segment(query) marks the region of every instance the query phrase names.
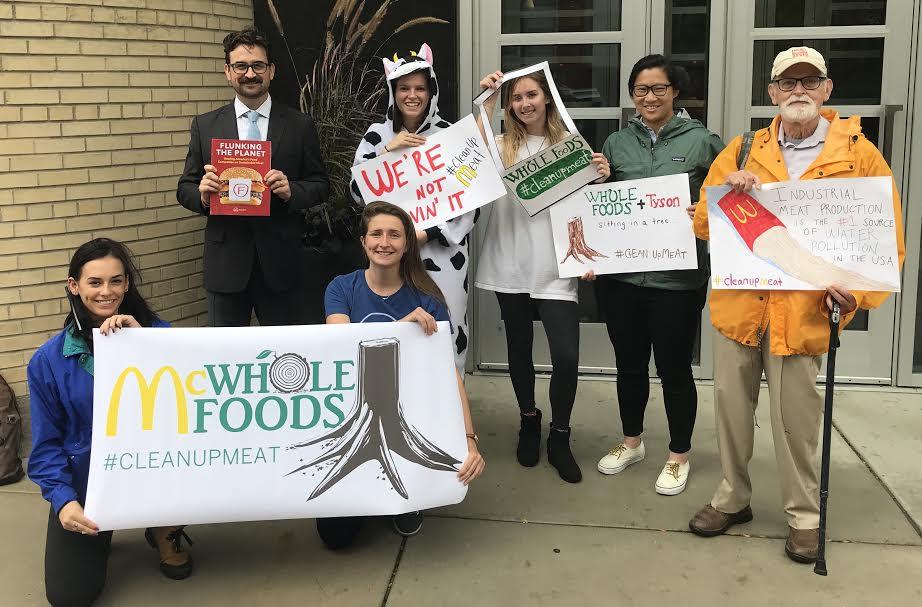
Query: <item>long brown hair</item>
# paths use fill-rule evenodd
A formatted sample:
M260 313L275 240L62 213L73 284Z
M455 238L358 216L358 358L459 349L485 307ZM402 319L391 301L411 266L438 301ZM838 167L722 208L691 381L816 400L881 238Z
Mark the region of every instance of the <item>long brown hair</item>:
M361 234L363 238L367 235L370 221L376 216L384 214L396 217L401 221L406 237L407 247L400 260L399 273L402 280L416 290L429 295L435 298L442 303L446 303L444 296L437 285L427 273L420 256L420 247L416 235L416 230L412 220L408 214L398 206L382 201L375 201L368 204L364 209L361 219Z
M503 139L502 159L505 166L509 167L517 163L518 151L526 140L527 134L525 125L515 114L511 106L512 93L519 81L529 78L539 85L548 101L546 105L545 130L549 146L556 144L568 135L566 127L558 111L550 90L547 80L543 71L537 71L514 79L504 84L505 88L503 95L505 133Z

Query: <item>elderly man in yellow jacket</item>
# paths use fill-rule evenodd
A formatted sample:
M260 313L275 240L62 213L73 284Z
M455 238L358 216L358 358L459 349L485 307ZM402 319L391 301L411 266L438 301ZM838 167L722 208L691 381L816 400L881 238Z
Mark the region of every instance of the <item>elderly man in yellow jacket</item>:
M695 534L708 537L724 534L731 526L752 520L750 501L752 491L748 468L753 449L754 419L762 371L767 375L772 432L784 506L790 532L784 550L793 561L808 563L816 560L819 518L816 450L824 402L815 384L823 355L828 349L828 310L835 299L841 306L843 328L858 308L872 309L884 302L889 293L852 291L833 285L825 292L803 291L714 290L711 296L711 319L716 330L713 345L715 361L714 392L718 441L723 477L710 503L696 513L688 525ZM835 111L821 109L833 90L822 55L810 47L793 47L776 55L767 92L780 111L769 127L755 132L749 156L743 167L737 167L743 139L737 136L713 162L694 213L694 231L701 240L709 237L707 205L704 187L727 184L740 193L769 182L893 175L877 148L862 135L858 116L842 120ZM893 185L893 203L900 264L905 256L899 194Z

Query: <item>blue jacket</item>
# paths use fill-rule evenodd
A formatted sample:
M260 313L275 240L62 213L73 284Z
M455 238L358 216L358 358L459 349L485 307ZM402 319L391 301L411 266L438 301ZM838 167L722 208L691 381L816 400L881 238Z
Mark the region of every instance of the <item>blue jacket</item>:
M40 347L29 362L27 373L30 395L32 450L28 465L28 475L41 489L43 497L50 502L56 513L70 501L85 502L89 469L93 415L93 386L94 358L84 340L72 333L68 326ZM153 323L153 327L169 327L168 323L158 319Z

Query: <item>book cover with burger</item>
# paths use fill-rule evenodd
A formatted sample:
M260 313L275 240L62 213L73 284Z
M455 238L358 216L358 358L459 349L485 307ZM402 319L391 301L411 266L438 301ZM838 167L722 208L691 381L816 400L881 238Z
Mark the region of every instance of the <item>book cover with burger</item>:
M227 139L212 139L211 148L211 164L215 166L221 185L220 191L211 195L210 215L268 216L270 212L270 199L271 193L264 182L264 176L269 172L271 164L271 143L266 141Z

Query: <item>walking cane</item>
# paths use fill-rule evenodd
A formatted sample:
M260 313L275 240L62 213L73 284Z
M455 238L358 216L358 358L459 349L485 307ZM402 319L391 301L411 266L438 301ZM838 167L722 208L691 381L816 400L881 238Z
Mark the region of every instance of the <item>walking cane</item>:
M830 460L830 450L832 423L832 412L835 378L835 368L836 350L839 345L838 333L840 318L840 305L833 300L833 307L829 318L830 332L830 338L826 373L823 436L823 442L821 466L819 523L817 559L813 571L818 575L827 576L825 553L825 538Z

